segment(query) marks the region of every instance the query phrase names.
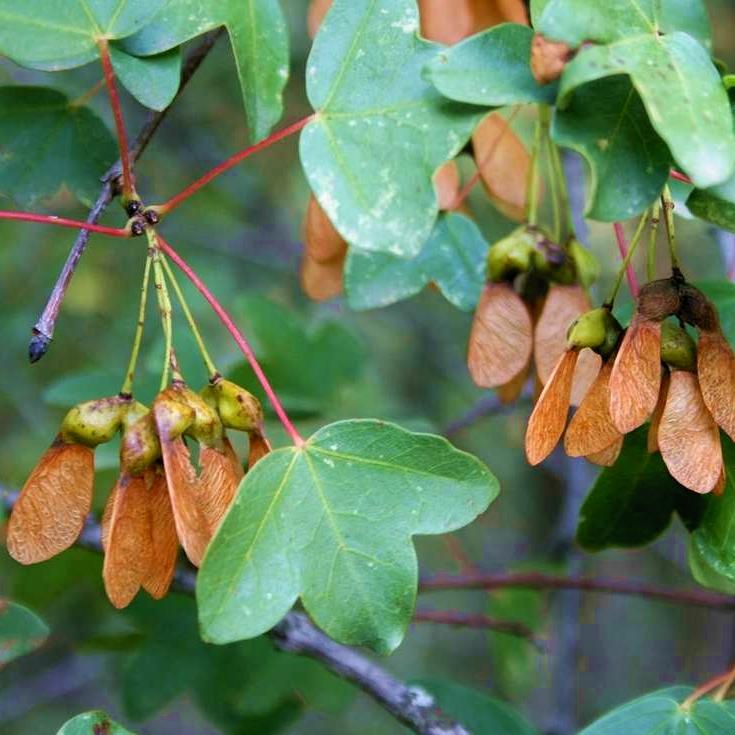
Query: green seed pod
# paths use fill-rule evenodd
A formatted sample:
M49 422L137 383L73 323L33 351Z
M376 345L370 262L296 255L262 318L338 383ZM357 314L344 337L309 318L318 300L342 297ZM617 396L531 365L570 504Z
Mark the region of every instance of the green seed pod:
M607 330L607 317L610 313L608 309L604 307L600 307L586 312L578 317L570 326L567 332L567 341L570 347L581 349L586 347L596 349L605 342Z
M583 314L573 322L568 331L567 338L569 346L579 349L587 347L593 349L604 358L608 357L615 348L622 333L622 327L607 307L599 307Z
M78 404L67 413L62 423L60 433L62 439L68 443L77 443L92 447L108 442L113 438L120 428L131 399L119 396L108 397Z
M535 249L536 239L535 235L524 226L518 228L509 235L495 243L490 248L487 259L487 270L488 280L492 282L499 282L511 280L518 274L527 272L531 266L531 259Z
M184 385L175 385L173 389L177 391L179 399L193 411L193 420L185 433L199 442L208 446L219 446L223 435L223 427L216 410L207 403L200 395Z
M232 382L221 378L212 387L217 398L217 409L220 417L225 427L240 431L251 431L258 428L262 424L263 418L262 408L258 399L248 391Z
M160 438L169 440L181 436L194 422L195 414L194 410L182 400L178 390L173 386L158 394L153 403L153 413L159 432Z
M597 259L591 251L583 246L577 239L573 237L568 241L568 253L575 266L577 282L586 287L588 287L599 278L601 268Z
M146 409L145 413L124 428L120 452L121 470L134 476L139 474L161 457L161 448L152 414Z
M646 319L656 321L662 321L668 317L677 313L680 307L680 301L679 286L671 279L660 279L645 284L641 289L638 297L637 308L638 313Z
M671 322L667 321L662 323L661 340L661 361L672 368L695 372L697 362L695 342L683 328Z

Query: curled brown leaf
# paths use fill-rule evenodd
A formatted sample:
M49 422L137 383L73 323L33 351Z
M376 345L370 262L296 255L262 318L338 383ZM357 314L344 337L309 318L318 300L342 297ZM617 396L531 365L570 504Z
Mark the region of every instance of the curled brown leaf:
M716 423L735 441L735 356L730 346L719 330L712 332L701 332L697 349L697 368L700 386L704 402Z
M69 444L57 439L43 455L31 473L23 487L9 519L7 535L7 545L10 555L22 564L30 564L46 560L68 548L77 540L91 507L93 493L94 471L94 454L91 448L78 444Z
M125 475L120 477L112 494L112 506L109 517L103 568L103 578L107 595L112 604L118 608L124 608L131 602L140 588L143 579L151 564L152 553L149 496L149 492L143 476L135 477Z
M660 421L658 432L658 443L662 457L671 475L681 484L697 493L709 493L717 485L723 466L721 447L718 427L703 401L696 374L681 370L676 370L671 373L665 408Z
M299 274L302 289L307 297L318 302L330 300L343 293L344 267L344 256L325 263L319 263L305 253L301 262Z
M536 34L532 41L530 65L533 76L539 84L547 84L559 78L563 71L565 66L572 57L573 53L572 49L565 43L550 41L540 34Z
M588 296L580 285L559 285L555 284L550 287L534 331L534 358L538 375L542 383L546 383L560 357L567 350L567 332L572 322L591 308Z
M485 288L476 309L469 340L468 357L468 369L475 383L481 387L497 387L508 383L522 371L531 357L533 342L531 317L527 306L508 283L490 283Z
M621 433L628 433L644 423L654 411L658 399L662 370L660 358L661 326L660 322L645 319L635 314L621 344L615 360L610 380L610 412L613 422Z
M612 362L608 361L602 367L597 377L570 422L565 434L564 443L566 453L570 456L587 456L602 452L623 438L613 423L609 411L609 382L612 369Z
M451 160L440 166L434 175L433 180L435 190L437 195L438 205L440 210L448 210L453 209L459 195L461 183L459 170L456 161Z
M498 113L493 113L482 120L473 133L472 140L474 157L485 191L498 210L510 219L521 222L525 217L526 189L530 164L530 154L507 120Z
M151 543L151 554L149 567L142 579L142 587L155 599L160 599L166 595L174 576L179 547L174 517L165 477L162 471L156 469L150 471L146 479L149 486L149 500Z
M577 350L569 350L560 357L536 404L529 420L525 440L526 457L531 465L539 464L551 453L563 434L568 415L573 377L578 355Z

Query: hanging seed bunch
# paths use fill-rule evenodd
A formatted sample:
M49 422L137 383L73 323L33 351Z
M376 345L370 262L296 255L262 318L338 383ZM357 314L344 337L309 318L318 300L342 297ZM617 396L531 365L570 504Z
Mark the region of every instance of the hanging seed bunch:
M508 402L516 400L534 368L538 385L545 385L553 373L555 365L567 348L566 335L569 324L592 307L585 289L597 278L599 267L593 256L573 236L560 246L540 227L524 225L492 246L489 251L487 262L488 281L476 309L470 335L467 361L470 374L478 387L497 388L502 401ZM592 350L585 350L576 371L576 393L581 397L599 369L600 359Z
M624 435L650 420L648 439L649 452L659 451L671 475L683 486L701 494L722 489L725 477L718 428L735 438L735 357L723 334L715 307L699 289L686 282L677 267L670 278L651 281L641 289L630 324L624 332L607 307L591 310L578 319L569 330L567 349L559 359L533 411L526 434L526 452L530 463L537 464L549 455L564 433L564 447L569 456L584 456L601 464L614 464L621 449ZM570 399L572 366L582 348L594 349L604 361L600 372L566 428ZM699 335L696 342L686 329L688 324Z
M23 565L45 561L71 546L79 537L93 501L95 447L121 434L120 474L108 498L102 521L102 539L105 552L103 576L108 597L117 608L129 604L142 586L154 598L163 597L171 585L180 543L191 563L198 567L210 540L231 503L244 471L226 434L226 428L250 433L250 466L269 449L261 431L262 411L259 401L246 390L220 377L197 394L178 379L157 395L150 409L128 396L117 396L82 403L69 410L51 447L42 456L25 483L9 520L7 542L10 554ZM199 472L192 463L187 441L198 444Z

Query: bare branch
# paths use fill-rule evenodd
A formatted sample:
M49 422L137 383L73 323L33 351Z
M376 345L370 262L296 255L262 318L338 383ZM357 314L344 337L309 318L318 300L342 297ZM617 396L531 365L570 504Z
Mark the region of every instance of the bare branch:
M89 231L81 230L77 237L42 312L32 330L32 336L28 346L30 362L36 362L46 353L53 338L56 322L61 304L78 262L86 249L90 235ZM205 36L189 53L182 68L180 85L176 96L170 105L162 111L150 113L131 146L129 158L132 166L142 154L175 101L181 94L192 77L213 47L222 31L217 31ZM122 171L122 164L119 159L102 177L102 185L97 199L86 219L87 223L96 224L119 191L119 182Z

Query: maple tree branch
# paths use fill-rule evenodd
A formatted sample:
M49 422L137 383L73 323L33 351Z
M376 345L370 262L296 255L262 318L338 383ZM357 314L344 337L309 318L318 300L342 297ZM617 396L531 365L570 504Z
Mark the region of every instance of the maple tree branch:
M90 233L88 229L82 229L73 244L66 261L40 316L32 329L32 336L28 346L30 362L36 362L46 353L52 340L60 307L76 267L88 244ZM188 54L182 68L180 85L177 94L171 104L164 111L150 113L130 147L129 158L132 166L143 153L173 104L178 98L213 47L223 30L207 34ZM119 181L122 170L122 163L119 159L103 176L100 192L86 219L87 224L96 224L119 191Z
M467 573L439 573L425 576L420 581L419 588L421 592L464 589L493 590L508 588L520 588L541 590L548 589L562 590L573 589L592 592L630 596L634 596L676 604L696 606L725 611L735 610L735 597L712 592L702 589L674 589L640 581L610 578L594 578L549 574L537 572L502 573L469 572Z
M419 735L471 735L463 726L445 717L437 708L431 695L419 687L409 685L394 676L360 651L338 643L317 628L304 613L291 611L268 634L274 645L280 650L314 659L335 674L361 689L397 719ZM101 527L89 516L75 545L98 553L102 553ZM195 590L196 572L188 568L178 568L173 584L181 592L193 595ZM0 506L10 513L19 494L0 486Z

